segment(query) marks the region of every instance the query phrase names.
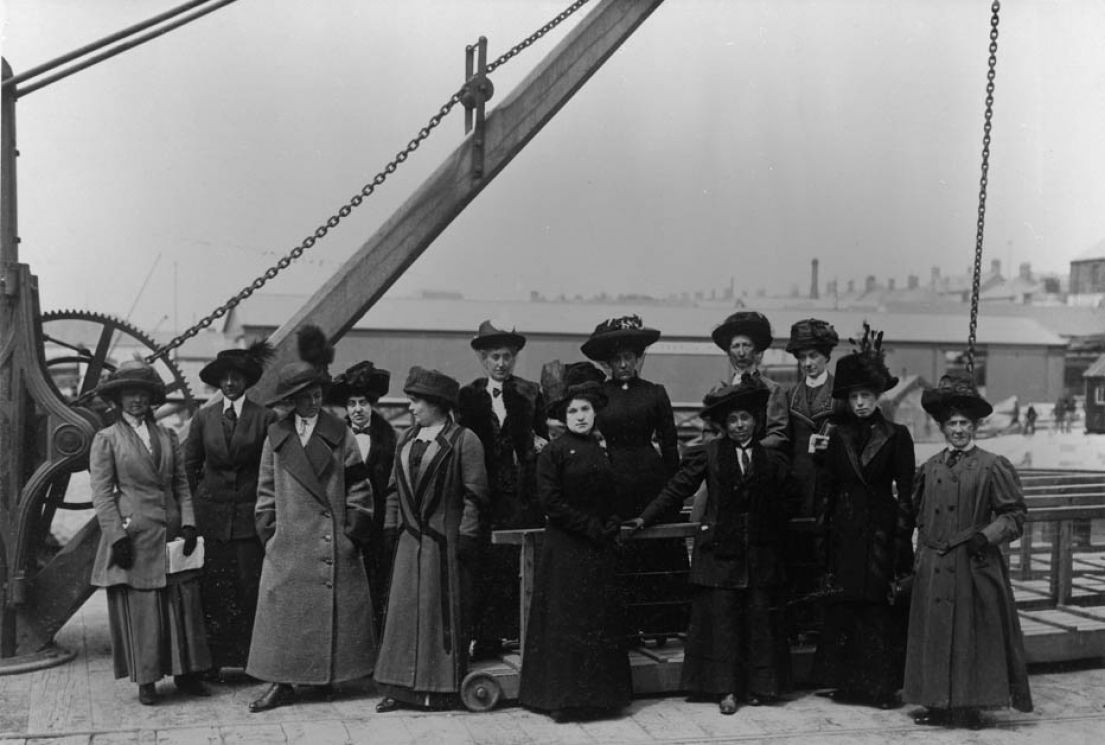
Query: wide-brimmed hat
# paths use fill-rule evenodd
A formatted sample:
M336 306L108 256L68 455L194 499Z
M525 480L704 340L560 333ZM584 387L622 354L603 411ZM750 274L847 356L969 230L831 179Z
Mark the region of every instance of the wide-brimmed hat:
M821 320L812 318L799 321L792 325L789 340L785 348L786 352L796 355L800 351L806 349L813 349L828 355L839 342L839 337L830 323Z
M899 381L898 377L892 375L885 364L882 346L883 332L875 332L865 321L863 325L864 334L854 351L838 361L835 369L832 396L839 399L847 398L854 390L868 390L880 394L896 386Z
M748 411L759 417L765 411L770 392L766 386L759 378L745 374L738 383L721 387L707 394L703 400L703 408L699 413L699 417L721 424L730 412L738 409Z
M97 394L102 397L116 402L124 389L139 389L148 391L151 395L151 406L158 406L165 402L166 396L166 388L162 380L152 366L143 360L130 360L122 362L105 382L99 385L97 389Z
M639 315L630 315L605 320L597 326L589 338L581 347L582 352L590 359L600 361L608 361L619 347L629 347L641 351L659 339L661 332L656 329L645 327Z
M335 404L344 405L350 396L364 396L374 402L387 394L390 384L390 372L376 367L372 361L363 361L355 364L333 379L327 395L328 402Z
M596 410L603 408L609 400L603 390L604 373L592 363L581 361L564 366L563 383L563 394L547 406L547 415L554 419L564 421L566 407L573 399L582 398L590 401Z
M924 410L940 423L946 421L955 411L975 421L982 419L990 415L993 410L993 406L981 396L972 378L965 372L954 372L943 375L936 388L927 390L922 393L921 403Z
M435 369L425 369L415 365L410 370L403 389L406 394L436 401L453 408L457 406L460 386L457 380Z
M214 360L201 369L199 376L203 382L213 387L218 388L223 377L229 370L236 370L245 378L245 387L249 388L258 382L263 373L264 367L276 351L267 340L260 340L243 349L236 348L220 351Z
M728 317L712 331L711 336L716 345L724 351L728 352L732 339L736 335L744 335L749 337L757 351L763 351L770 347L772 340L772 332L770 323L766 317L761 313L753 311L738 311Z
M328 382L326 374L313 364L302 361L296 361L285 365L279 370L275 392L268 405L271 405L292 397L298 393L314 385L324 385Z
M472 348L476 350L494 349L504 347L509 347L519 351L525 346L526 337L518 333L513 328L509 331L500 328L491 320L485 320L479 324L477 334L470 342Z

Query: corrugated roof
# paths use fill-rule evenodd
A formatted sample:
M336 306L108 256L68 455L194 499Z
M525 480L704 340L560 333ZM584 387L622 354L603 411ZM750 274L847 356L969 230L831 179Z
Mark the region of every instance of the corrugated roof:
M584 302L545 302L400 298L383 298L353 326L357 330L473 333L482 319L499 319L499 326L514 327L526 334L587 336L603 319L637 313L647 325L661 330L667 339L708 340L711 330L732 311L728 309L656 305L605 304ZM776 337L786 337L793 322L812 316L831 322L843 339L857 335L865 319L884 331L887 342L964 344L967 336L968 314L966 305L961 313L951 314L806 310L771 310L769 315ZM1031 318L984 315L979 317L978 342L984 344L1066 346L1065 340ZM308 300L306 296L257 293L233 310L226 323L227 330L245 327L275 328L283 323Z

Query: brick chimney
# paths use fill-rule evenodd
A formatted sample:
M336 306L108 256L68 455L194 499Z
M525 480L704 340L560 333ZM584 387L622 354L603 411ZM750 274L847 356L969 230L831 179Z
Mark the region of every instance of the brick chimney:
M1024 262L1019 265L1019 277L1024 280L1029 282L1033 282L1033 277L1030 262Z
M873 292L876 288L876 279L874 275L867 275L865 282L865 292Z
M810 298L815 300L819 298L819 284L818 280L819 276L819 260L815 257L811 262L811 275Z
M917 290L919 287L919 277L916 275L909 275L907 279L907 288L910 290Z

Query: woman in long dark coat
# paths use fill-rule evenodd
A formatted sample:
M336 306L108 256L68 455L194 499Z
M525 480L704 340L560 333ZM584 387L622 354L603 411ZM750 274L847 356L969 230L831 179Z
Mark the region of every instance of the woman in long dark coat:
M892 593L895 580L911 572L913 523L910 496L915 467L914 445L908 430L885 419L877 405L878 396L898 383L882 363L881 336L866 329L860 350L840 360L837 366L833 396L848 401L848 412L830 439L826 457L824 528L827 534L827 569L837 593L825 608L824 625L814 662L814 679L835 690L834 698L890 708L899 705L898 694L902 682L907 614L903 599Z
M614 592L616 563L615 544L620 529L612 501L614 475L607 455L594 434L595 412L605 404L601 372L587 362L566 369L566 395L551 407L553 417L566 423L567 431L540 453L537 472L538 496L547 517L543 548L538 560L525 644L519 700L522 705L550 713L558 722L581 717L598 710L617 710L629 704L632 692L628 656L620 639L622 606Z
M918 547L910 615L903 700L927 707L913 715L918 724L982 725L980 709L1010 706L1026 713L1033 708L1026 668L1023 640L1002 545L1020 537L1027 512L1017 472L1007 459L976 447L973 440L978 423L993 411L967 376L945 376L936 390L925 392L921 403L940 425L949 447L930 458L920 469L915 483L914 504L917 511Z
M705 480L707 496L695 545L690 580L693 590L690 624L687 633L680 687L692 695L715 698L723 714L733 715L741 701L757 706L778 699L789 683L789 647L783 622L784 544L787 521L794 510L799 496L784 454L761 445L769 389L747 374L738 385L726 387L707 395L701 416L714 422L724 434L688 452L676 476L632 524L634 530L654 523L666 510L693 495Z
M166 543L183 537L183 553L190 556L196 549L198 538L182 452L175 434L155 424L152 408L165 401L165 387L152 367L142 361L124 362L98 392L115 403L121 412L118 422L94 435L89 458L92 500L102 533L93 564L91 583L107 589L108 616L116 678L128 677L139 686L139 701L147 706L157 703L156 682L164 675L172 673L178 690L193 695L209 695L198 677L211 666L211 658L206 641L197 569L170 574L166 570Z
M610 377L602 386L608 402L596 418L596 429L604 436L615 477L617 500L614 513L624 518L637 515L652 501L679 467L678 442L672 407L665 386L640 379L639 370L646 348L659 338L661 332L644 326L640 318L634 315L603 321L582 346L583 354L609 368ZM688 564L685 542L680 539L631 544L623 548L620 570L626 595L627 615L631 620L630 635L645 634L664 637L682 632L686 628L687 608L678 602L685 594L685 580ZM664 522L679 522L681 505L673 505L660 519Z
M460 383L438 371L412 367L403 391L409 396L414 425L399 440L388 496L384 531L393 556L392 578L375 680L384 697L376 706L378 712L391 711L404 704L428 708L453 707L467 669L473 574L473 565L478 549L480 510L487 507L488 486L482 447L476 435L450 420L450 411L456 406Z

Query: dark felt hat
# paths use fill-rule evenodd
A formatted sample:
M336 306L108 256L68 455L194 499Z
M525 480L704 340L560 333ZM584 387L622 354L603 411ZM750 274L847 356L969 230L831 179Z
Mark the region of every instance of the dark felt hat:
M510 347L519 351L525 346L526 337L516 332L513 328L509 331L499 328L490 320L486 320L480 323L477 334L470 342L472 348L478 350L493 349L503 347Z
M839 342L839 337L830 323L821 320L811 318L799 321L792 325L789 340L785 348L788 353L795 354L804 349L814 349L828 354Z
M772 331L769 320L761 313L753 311L738 311L728 317L712 331L711 336L716 345L724 351L728 352L732 339L736 335L744 335L750 338L757 351L763 351L770 347L772 340Z
M880 394L896 386L900 379L892 375L885 364L882 343L883 333L875 331L864 321L864 334L855 350L838 361L834 375L833 398L846 399L854 390L870 390L876 394Z
M993 406L981 396L972 378L965 372L952 372L942 376L936 388L923 391L921 401L923 409L939 422L943 423L956 411L971 419L976 421L991 415Z
M375 401L387 394L390 383L390 372L376 367L372 361L363 361L355 364L334 378L328 393L327 398L330 403L344 405L350 396L359 395Z
M607 404L607 397L603 389L604 373L591 362L578 362L565 365L563 379L563 395L551 403L547 408L547 415L551 418L564 421L566 407L573 399L582 398L590 401L597 411Z
M764 413L770 393L765 384L758 378L745 374L737 384L724 386L709 393L703 399L703 408L699 413L699 417L722 424L730 412L738 409L748 411L759 417Z
M630 315L605 320L597 326L589 338L581 347L583 353L592 360L603 361L609 360L619 347L630 347L641 351L659 339L661 332L656 329L645 327L639 315Z
M406 394L437 401L453 409L457 406L460 386L457 380L437 370L414 366L410 370L403 389Z
M328 381L326 374L313 364L302 361L285 364L279 371L275 392L268 405L272 405L289 398L314 385L325 385Z
M252 344L247 350L237 348L220 351L215 360L209 363L200 371L199 376L203 382L218 389L221 380L228 370L236 370L244 376L246 388L253 386L262 376L265 365L276 351L265 339Z
M151 395L151 405L155 407L165 402L166 396L166 388L162 380L152 366L143 360L129 360L121 363L108 379L97 388L98 395L109 400L117 402L122 391L129 389L140 389L148 391Z

